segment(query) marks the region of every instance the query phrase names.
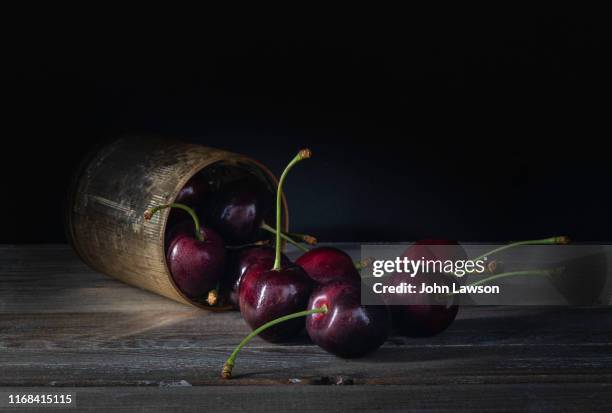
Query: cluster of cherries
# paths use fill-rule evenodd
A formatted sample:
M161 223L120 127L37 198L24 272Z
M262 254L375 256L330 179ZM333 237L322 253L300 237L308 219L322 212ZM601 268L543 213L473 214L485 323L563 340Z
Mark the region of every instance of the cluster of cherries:
M446 329L454 320L458 311L457 299L451 296L444 302L432 300L430 295L415 295L410 305L388 305L362 305L360 268L368 263L355 263L346 252L332 247L305 248L298 243L316 244L314 237L301 234L281 233L281 210L282 190L287 174L298 162L311 156L311 152L305 148L299 152L287 166L280 177L276 194L276 230L263 221L271 210L270 193L254 178L243 178L213 190L204 175L196 174L179 193L174 203L156 207L145 212L145 218L150 219L160 209L172 208L166 233L166 248L167 264L176 285L187 296L193 299L207 298L208 303L216 306L226 304L240 310L242 316L253 331L238 345L223 367L222 378L230 378L237 354L249 340L257 335L270 342L286 342L296 337L305 329L311 340L326 351L341 357L359 357L375 350L384 343L392 330L405 337L430 337ZM409 247L403 255L409 258L454 260L467 258L465 252L456 242L447 240L422 240ZM307 251L293 263L281 251L281 238ZM274 249L259 242L262 230L275 233ZM397 275L392 282L400 283L407 280ZM449 245L449 248L428 248L432 245L439 246ZM200 226L201 219L207 226Z

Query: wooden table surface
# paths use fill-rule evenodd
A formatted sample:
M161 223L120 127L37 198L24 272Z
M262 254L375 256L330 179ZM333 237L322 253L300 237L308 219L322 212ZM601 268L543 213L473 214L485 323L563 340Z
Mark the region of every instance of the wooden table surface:
M612 310L604 309L477 307L462 308L455 323L444 334L428 339L391 338L377 353L362 359L346 360L333 357L304 339L289 345L270 344L257 338L241 352L231 382L218 378L223 362L249 330L237 312L215 313L194 309L126 285L88 269L66 245L0 246L0 392L29 388L59 391L76 391L78 410L130 411L137 408L182 411L326 411L413 410L454 411L466 409L483 410L609 410L612 402ZM357 245L342 245L356 255Z

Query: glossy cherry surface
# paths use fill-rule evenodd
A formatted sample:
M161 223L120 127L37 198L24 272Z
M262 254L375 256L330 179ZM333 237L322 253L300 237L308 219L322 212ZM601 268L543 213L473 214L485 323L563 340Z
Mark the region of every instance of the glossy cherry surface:
M438 295L422 293L416 293L401 296L401 304L409 303L406 305L390 305L394 326L400 334L409 337L429 337L440 333L450 326L456 317L458 310L457 300L456 296L442 297ZM403 256L413 260L423 259L428 260L458 260L467 259L467 255L463 249L456 241L430 239L417 241L404 252ZM421 284L431 285L435 282L440 285L449 285L460 282L459 278L441 274L421 274L411 277L406 274L394 274L391 278L390 284L399 285L403 282L417 286L417 292L421 289ZM396 295L391 300L398 299ZM431 248L427 246L436 246Z
M312 293L308 306L310 310L326 306L328 310L327 313L320 313L308 315L306 319L306 329L313 342L325 350L341 357L349 358L362 356L377 349L384 343L388 336L391 324L390 314L386 306L364 306L360 304L360 291L359 284L345 281L335 281L319 286Z
M351 257L343 251L339 249L331 247L317 247L305 253L296 260L296 264L302 267L309 276L314 281L319 284L323 284L334 281L341 281L360 282L360 276Z
M253 329L282 316L300 311L305 310L313 287L313 282L301 268L294 265L284 266L278 270L270 269L272 267L257 263L251 265L244 274L240 283L239 300L241 314L249 326ZM268 341L279 342L288 340L296 336L304 328L304 318L298 318L272 327L261 333L260 337Z
M179 231L168 240L167 264L174 281L181 291L190 298L198 298L205 297L208 292L215 288L217 282L223 274L225 263L225 247L222 239L214 230L201 228L200 232L204 240L200 240L194 237L193 225L191 231Z
M188 205L195 210L197 214L201 214L203 206L204 206L208 196L210 195L210 186L205 176L201 172L195 174L184 186L179 192L174 202L176 203ZM172 209L169 216L169 225L171 226L184 219L190 220L189 216L185 211L178 209Z
M256 238L264 219L269 212L272 205L273 197L262 185L253 178L245 178L223 186L212 194L206 208L207 222L231 245L244 244L252 241Z
M210 186L204 174L200 173L196 173L184 186L179 192L175 200L175 203L181 203L195 208L203 205L210 192Z
M247 247L237 250L228 252L228 256L226 270L221 282L221 292L226 298L227 302L239 310L239 294L242 278L248 269L253 265L257 265L260 273L273 267L275 256L275 251L272 247L257 246L255 247ZM289 259L283 254L281 258L282 260L282 265L290 265Z
M313 286L313 282L300 266L292 264L283 263L281 251L281 238L280 234L282 211L282 187L288 173L297 163L312 156L308 149L302 149L288 164L280 177L276 195L276 224L275 253L273 265L256 263L249 266L245 272L240 283L239 296L239 305L242 316L253 330L280 317L305 310ZM303 319L296 318L263 331L260 336L269 341L284 341L290 339L303 329L304 323Z

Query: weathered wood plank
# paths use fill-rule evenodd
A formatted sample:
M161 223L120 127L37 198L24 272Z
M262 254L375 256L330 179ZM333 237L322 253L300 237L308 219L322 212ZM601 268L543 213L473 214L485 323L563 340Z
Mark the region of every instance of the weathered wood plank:
M250 331L238 312L212 313L183 307L177 311L153 311L140 313L124 312L59 313L28 314L18 315L0 313L0 349L35 349L74 348L94 350L112 347L133 348L157 348L161 349L219 347L230 348ZM612 341L612 316L608 310L542 310L532 309L514 310L506 308L465 308L451 327L442 334L426 339L412 339L392 336L388 345L409 347L466 346L483 347L501 345L509 346L570 345L609 345ZM279 347L256 338L253 342L254 346ZM306 344L305 338L297 343ZM584 323L588 319L588 329Z
M213 411L232 412L332 412L411 411L426 412L493 411L497 412L518 411L607 411L612 401L612 386L608 383L581 383L569 385L543 384L528 384L471 385L467 384L394 386L303 386L191 387L152 388L132 387L61 389L76 392L76 411L128 412L137 411L209 412ZM29 411L25 409L9 408L1 411ZM49 388L33 388L28 391L49 391ZM30 411L40 411L39 407Z
M237 313L212 313L189 307L122 284L86 268L66 246L42 246L24 247L0 246L0 386L117 386L128 385L151 386L184 380L193 385L324 383L340 380L357 384L436 384L471 383L508 385L532 383L612 383L612 312L607 309L513 308L461 308L458 320L442 335L422 340L394 337L377 353L359 360L342 360L328 354L303 339L287 345L272 344L256 339L241 355L235 371L236 379L228 383L218 380L219 369L230 351L249 330ZM344 245L355 255L359 251Z
M586 382L591 381L612 383L612 352L610 346L586 346L428 347L396 348L388 345L369 357L353 360L338 359L313 346L294 347L251 347L241 355L235 369L235 378L230 381L223 381L218 378L222 366L229 353L229 348L216 348L176 350L112 349L92 351L73 349L49 351L6 350L2 351L0 386L26 386L30 385L77 386L157 385L161 382L175 382L183 380L193 385L230 384L288 384L294 381L311 384L335 380L339 377L357 384L428 384L475 383Z
M184 311L190 307L140 289L128 286L110 277L93 271L78 259L70 247L66 245L36 245L22 246L0 245L0 313L44 313L114 311L128 312L167 311ZM356 255L360 254L353 243L351 251ZM298 253L290 249L288 254L294 258Z

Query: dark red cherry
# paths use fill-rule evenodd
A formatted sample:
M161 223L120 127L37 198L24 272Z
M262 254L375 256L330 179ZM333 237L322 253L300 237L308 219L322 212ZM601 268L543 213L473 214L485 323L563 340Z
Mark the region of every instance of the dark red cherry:
M330 353L346 358L362 356L379 348L387 339L391 324L390 314L386 306L364 306L360 304L360 288L358 283L342 281L333 281L324 285L318 286L312 294L308 306L309 310L326 306L328 310L326 313L319 313L311 314L306 317L306 327L308 334L314 343Z
M206 208L207 222L231 245L243 244L253 241L257 236L265 217L270 211L273 200L271 193L260 183L253 178L245 178L225 185L212 194Z
M456 296L443 297L434 294L420 293L412 294L394 295L388 299L393 300L401 299L401 304L409 305L390 305L394 326L400 334L409 337L429 337L440 333L450 326L458 314L458 301ZM464 249L455 241L430 239L417 241L405 251L401 258L406 257L412 260L464 260L468 258ZM419 292L422 284L432 285L434 283L441 285L448 285L461 282L458 278L443 274L420 273L413 277L403 273L397 273L391 276L390 285L399 285L403 282L414 285ZM389 304L398 304L398 302L389 302Z
M256 247L249 247L243 248L229 252L225 274L222 279L220 288L221 292L226 298L227 302L239 310L239 298L240 284L245 273L251 266L257 264L260 269L265 270L273 267L275 256L275 250L270 247L258 246ZM289 259L283 254L281 257L282 265L290 265Z
M382 345L388 336L391 322L389 311L386 306L360 306L360 284L344 281L336 281L320 285L316 288L310 297L307 309L284 314L260 324L257 328L242 340L230 355L224 364L221 374L222 379L231 379L237 355L244 346L255 336L265 337L265 333L273 329L277 330L281 326L291 325L295 332L302 327L295 322L306 317L307 332L313 341L327 351L342 357L358 357L373 351ZM242 289L246 287L251 267L244 279ZM306 275L305 279L312 283L311 279ZM264 277L270 272L264 272Z
M270 321L274 320L282 316L305 310L313 287L313 282L300 267L294 265L286 266L274 271L269 265L257 263L251 265L244 274L240 284L239 301L241 313L244 319L251 328L255 329ZM296 336L304 327L304 318L297 318L270 328L261 333L260 337L268 341L275 342L286 341Z
M456 317L459 308L456 296L442 297L434 294L420 293L414 293L402 298L402 304L411 303L407 305L390 305L394 326L398 333L407 337L429 337L440 333L450 326ZM439 285L451 285L453 281L450 276L441 274L419 274L412 278L403 274L395 274L388 285L399 285L403 282L417 286L418 291L422 283L430 285L434 282Z
M281 175L277 189L276 204L276 224L275 255L273 264L266 263L256 263L249 266L246 270L240 283L239 296L239 303L242 316L253 330L280 317L305 310L313 285L312 281L301 267L291 264L283 263L281 251L281 236L280 231L282 214L281 201L282 187L287 174L295 164L310 157L310 151L306 149L300 151L290 162ZM272 327L259 334L261 337L269 341L284 341L291 338L304 328L304 319L294 319Z
M175 200L175 203L180 203L185 204L194 208L201 206L205 203L206 199L210 192L210 186L207 179L203 173L200 172L193 175L179 192ZM178 212L177 210L172 212Z
M180 233L170 240L167 255L167 264L174 281L180 290L187 296L191 298L203 298L214 288L224 272L225 258L225 247L223 241L219 235L211 229L201 228L200 232L204 240L200 240L192 235Z
M296 264L302 267L305 271L316 283L323 284L334 281L341 281L360 282L360 276L351 257L343 251L332 247L317 247L305 253L296 260Z
M207 179L203 173L199 172L192 176L179 192L174 202L180 204L184 204L194 209L196 213L200 216L203 207L210 193L210 186ZM184 219L190 220L188 213L180 209L172 209L169 216L169 225L173 225Z
M175 238L180 234L186 234L189 236L194 236L194 225L192 220L189 216L185 211L178 210L185 214L186 218L176 218L176 222L170 223L168 225L164 236L165 242L165 250L167 255L169 250L171 241Z
M192 222L184 221L166 232L166 260L168 268L177 287L187 296L191 298L204 298L210 290L214 289L223 274L225 265L225 245L222 239L214 230L201 227L198 216L193 209L183 204L174 203L159 206L146 211L144 215L146 220L150 220L159 210L170 208L183 210L192 218Z

